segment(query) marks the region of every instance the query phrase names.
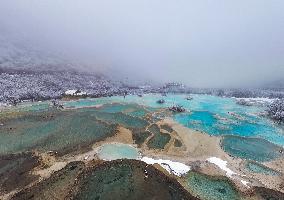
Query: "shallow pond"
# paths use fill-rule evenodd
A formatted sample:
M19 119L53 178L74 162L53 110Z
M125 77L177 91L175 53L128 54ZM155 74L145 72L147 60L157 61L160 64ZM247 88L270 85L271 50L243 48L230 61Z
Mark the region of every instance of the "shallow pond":
M102 138L106 133L102 127L108 124L119 124L132 130L140 129L134 133L145 131L145 128L152 122L169 116L169 112L165 111L154 114L152 112L174 105L181 105L185 108L187 112L179 114L173 114L173 118L179 123L190 128L200 130L212 135L226 136L222 143L224 150L235 156L256 160L268 160L276 158L278 154L274 145L270 145L267 141L280 146L284 146L284 133L283 128L274 124L269 120L259 115L266 108L257 106L245 106L237 105L235 99L231 98L224 98L207 95L191 95L193 100L186 100L186 95L169 95L165 96L150 94L142 97L134 95L129 95L125 98L118 96L98 98L94 99L90 98L64 102L64 108L83 108L80 112L90 116L85 118L88 125L84 128L89 131L82 132L80 121L85 121L72 116L73 122L68 116L52 120L48 125L44 122L24 122L15 122L17 132L7 131L0 127L0 134L3 135L0 149L0 153L6 151L20 151L30 146L36 147L55 144L60 145L61 138L56 137L59 129L64 132L61 143L68 146L73 141L89 141L98 138L94 135L100 134ZM161 148L169 141L169 136L157 133L149 142L149 146ZM40 112L41 109L46 109L47 103L39 103L26 108L32 112ZM234 139L226 137L228 135L245 137L249 140L239 139L240 145L233 144L229 147ZM103 132L94 134L88 127L92 125L90 119L94 121L99 128L94 127L93 130L102 128ZM260 150L259 156L254 154L254 149L248 147L252 144L255 148L259 148L264 144L268 144L264 150ZM148 133L140 137L137 133L135 136L138 144L142 142L148 137ZM165 99L165 104L159 104L156 102L160 99ZM145 118L150 112L154 115L150 120ZM264 159L257 158L264 152L265 156ZM81 138L76 134L74 130L78 130ZM102 124L96 121L106 122L106 124ZM249 151L246 156L243 151ZM15 143L10 146L6 145L10 143ZM75 123L76 127L72 124L67 123ZM95 108L85 108L95 106ZM31 134L26 134L28 130ZM251 140L250 138L260 138ZM27 145L27 143L32 143L32 145ZM64 129L67 130L65 134Z
M282 174L281 173L267 167L261 164L255 162L249 161L246 164L246 169L247 169L251 172L256 173L260 173L266 175L274 176L278 176Z
M284 149L283 148L260 138L249 138L234 136L224 136L223 140L222 140L221 144L224 150L230 154L244 159L248 159L262 162L267 161L273 160L273 159L281 157L283 158L284 154L279 152Z
M187 181L188 187L192 194L193 194L204 200L237 200L241 199L241 197L237 190L234 186L228 179L223 177L224 178L213 177L198 173L199 172L189 172L187 177Z
M126 144L114 143L110 144L106 144L101 147L99 152L98 155L99 158L105 160L109 160L124 159L138 159L140 155L138 150L134 147Z
M46 151L50 150L59 151L75 149L80 146L88 145L93 142L98 141L110 136L114 135L117 125L113 124L108 124L102 121L98 121L94 116L87 112L75 111L66 111L62 112L56 111L54 112L43 112L29 113L23 116L10 119L2 126L0 126L0 155L3 154L19 152L35 149Z
M148 113L150 113L151 112L144 107L137 104L133 104L129 103L130 104L124 104L114 103L112 104L107 104L102 106L97 110L104 112L112 113L116 113L120 112L136 117L143 117Z
M105 121L109 123L114 123L119 124L127 128L146 128L146 127L149 123L148 124L147 120L141 118L128 115L120 112L118 113L112 113L96 112L98 113L93 113L93 117L94 115L97 119Z

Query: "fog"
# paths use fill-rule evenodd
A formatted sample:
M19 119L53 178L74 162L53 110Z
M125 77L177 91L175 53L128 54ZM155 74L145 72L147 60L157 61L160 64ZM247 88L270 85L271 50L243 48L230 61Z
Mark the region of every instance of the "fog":
M124 79L127 77L131 80L149 80L159 82L178 81L194 87L238 87L253 86L272 80L284 79L284 0L240 0L236 1L218 0L118 0L0 0L0 35L4 35L8 39L15 40L23 45L33 46L44 52L50 52L67 60L78 63L89 70L104 70L107 74L119 76Z

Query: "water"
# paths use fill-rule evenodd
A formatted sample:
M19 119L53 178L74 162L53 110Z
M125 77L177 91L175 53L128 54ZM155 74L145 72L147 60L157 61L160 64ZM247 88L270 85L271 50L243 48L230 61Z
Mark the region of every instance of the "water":
M138 159L140 155L138 150L136 148L126 144L120 144L117 143L113 144L106 144L102 146L98 154L99 158L104 160L108 160L125 159Z
M223 139L221 144L224 150L230 154L244 159L248 159L257 161L261 162L268 161L281 157L283 158L284 154L280 153L280 151L282 148L261 138L246 138L235 136L224 136L224 139Z
M69 108L80 108L98 106L95 108L85 108L83 112L88 112L92 119L94 119L113 124L120 124L132 130L139 129L141 133L149 124L149 119L146 120L146 115L167 107L174 105L182 105L188 112L173 115L174 120L187 127L205 132L211 135L221 136L225 136L225 138L222 143L224 150L229 152L231 155L258 161L274 159L280 155L275 151L278 147L273 146L275 145L284 146L284 133L283 128L274 124L268 119L259 115L259 113L264 111L265 107L255 106L245 106L237 105L234 99L230 98L224 98L207 95L191 95L194 99L189 101L185 99L187 95L169 95L165 97L160 95L149 94L142 97L134 95L130 95L125 98L119 96L98 98L94 99L90 98L73 101L64 102L64 107ZM60 121L47 124L43 122L32 122L25 125L20 125L15 134L3 136L3 141L0 150L4 148L9 149L8 144L16 141L19 150L26 148L26 141L32 142L34 146L45 145L57 134L46 134L58 129L58 128L64 120ZM163 148L167 142L169 137L158 132L149 143L154 148ZM39 112L46 109L47 104L43 104L28 106L29 112ZM168 116L168 112L163 112L160 114L155 113L152 119L153 122ZM264 149L254 155L254 149L248 146L252 144L257 148L270 143L274 145L269 145ZM228 138L227 136L239 136L239 146L233 146L236 144L230 144L236 139ZM147 138L147 133L142 137L135 137L139 143ZM25 137L28 126L31 126L31 134ZM162 98L165 100L165 104L158 104L156 101ZM81 136L87 140L91 138L88 133ZM68 137L73 137L69 135L62 138L70 142ZM257 155L262 156L264 151L265 159L260 159ZM0 134L3 135L3 130L0 126ZM248 151L246 156L242 151ZM23 126L25 131L20 131ZM61 130L66 127L64 125ZM21 135L17 137L13 135ZM249 138L257 138L252 140Z
M83 108L81 109L77 109L61 111L52 109L41 111L37 109L32 111L18 111L20 114L4 119L4 125L0 126L0 155L5 154L21 152L36 149L42 151L55 151L66 152L76 150L78 146L83 148L97 141L102 140L115 134L116 129L119 124L127 128L144 129L148 126L148 121L142 118L130 115L121 112L113 113L107 112L94 108ZM132 108L129 112L133 112Z
M110 103L131 104L138 104L153 109L166 108L173 105L181 105L189 112L175 115L174 119L178 122L190 128L197 129L213 135L233 135L249 137L259 137L279 145L284 146L284 134L283 127L279 127L275 125L269 120L263 117L258 116L259 113L264 111L265 107L255 106L245 106L237 105L233 98L225 98L207 95L192 95L193 99L189 101L185 99L187 95L169 95L165 97L157 94L157 95L150 94L139 97L135 95L130 95L125 98L117 96L111 97L107 97L96 99L87 99L70 102L66 102L65 106L81 107L84 106L91 106ZM165 100L165 104L158 104L157 101L162 98ZM151 109L147 110L151 112Z
M99 121L88 112L78 111L68 111L60 112L43 112L29 113L23 116L22 116L7 120L4 125L0 127L0 155L3 154L13 153L37 149L43 151L53 150L56 151L70 150L81 145L87 145L93 142L98 141L110 136L114 135L117 125L113 124L108 124L102 121Z
M192 194L193 194L204 200L237 200L241 199L241 197L237 190L234 186L227 178L223 178L213 177L202 174L195 172L189 172L187 178L187 183L188 187Z
M179 114L175 116L175 120L184 125L190 128L203 131L210 134L214 134L219 133L219 135L221 131L223 132L223 129L217 132L216 128L214 128L214 125L217 123L217 119L214 117L212 113L205 111L193 111L193 112L189 114L187 113Z
M0 128L0 155L4 154L21 152L36 149L42 151L52 150L62 152L77 150L114 135L119 124L133 131L133 138L137 145L141 145L153 133L153 137L147 142L148 148L162 149L167 145L171 138L169 134L162 133L157 125L150 126L148 132L146 129L152 122L170 115L165 108L175 105L181 105L185 108L186 112L171 115L175 121L190 128L200 130L212 135L223 137L221 144L225 151L234 156L249 160L246 168L252 172L278 176L277 172L251 161L263 162L273 160L283 156L281 146L284 146L284 135L283 128L274 124L269 120L258 114L264 111L264 107L251 106L251 107L237 105L234 99L217 97L206 95L192 95L193 100L189 101L185 99L187 95L169 95L165 97L158 95L145 95L141 98L137 96L117 97L107 97L95 99L83 99L74 101L64 102L64 107L77 109L58 111L50 109L49 103L44 103L21 106L12 110L22 113L5 119L5 114L1 114L1 124L4 118L3 124ZM129 196L138 199L152 194L159 199L169 199L173 196L179 198L180 193L176 184L169 188L169 179L160 178L164 175L156 176L159 172L152 169L153 173L147 168L149 178L145 179L145 167L140 163L116 163L115 166L105 163L103 167L99 167L87 174L83 181L81 191L77 199L101 199L117 197L117 199L129 199ZM228 179L208 176L194 172L189 172L187 180L189 190L203 199L217 200L230 199L241 199L240 195ZM138 149L124 144L104 144L98 154L99 158L109 160L124 159L137 159L139 155ZM10 167L15 168L16 163L11 163L5 167L0 168L0 175ZM158 110L162 112L149 119L149 116ZM165 99L165 104L155 103L161 98ZM174 141L177 147L183 145L178 141ZM172 131L169 127L163 126L164 130Z
M117 123L122 125L127 128L145 128L149 123L145 120L138 117L135 117L121 113L120 112L118 113L97 113L93 114L95 115L97 119L105 121L111 123Z
M147 146L154 149L162 149L167 145L171 138L170 134L162 133L159 126L150 124L154 121L170 116L166 108L175 105L182 105L187 112L170 115L177 122L187 127L205 132L209 134L222 137L221 145L224 150L233 156L248 160L245 168L254 173L262 173L268 175L279 175L278 173L256 162L264 162L284 157L281 152L284 145L284 136L283 127L274 124L268 119L259 115L266 108L254 106L249 107L237 105L234 99L217 97L206 95L192 95L193 100L189 101L185 99L187 95L169 95L165 97L158 95L145 95L141 98L137 96L117 97L107 97L95 99L83 99L74 101L64 102L64 108L77 108L63 111L51 110L49 104L45 102L37 104L22 105L12 110L20 113L7 118L2 113L0 120L5 119L0 129L0 155L27 151L36 149L42 151L52 150L62 152L76 150L114 135L119 124L133 131L133 139L138 146L144 143L149 136L153 134L152 138L148 141ZM179 199L180 190L176 186L169 188L169 180L161 180L162 175L158 177L148 173L149 177L145 180L145 173L141 163L134 165L130 163L118 163L114 166L110 163L105 166L96 168L94 172L88 172L82 183L82 192L78 195L78 199L103 199L116 197L120 199L126 199L130 196L137 199L144 197L150 193L159 199ZM194 172L189 172L187 179L189 191L203 199L238 199L242 198L235 187L228 179L208 176ZM98 154L99 158L108 160L125 159L137 159L139 155L138 149L125 144L104 144ZM176 140L173 144L177 147L182 146L181 141ZM165 99L165 104L158 104L156 100ZM162 129L172 132L171 127L163 126ZM0 168L0 174L7 170L7 166ZM10 163L9 167L15 168L16 163ZM149 118L151 114L155 116Z
M32 104L29 106L24 106L22 109L22 111L46 111L52 107L48 102L43 102L39 103Z
M246 169L247 169L251 172L256 173L260 173L265 175L276 176L280 176L281 174L281 173L267 167L261 164L255 162L249 161L246 164Z
M144 118L143 117L147 114L151 112L146 109L146 108L137 104L126 104L112 103L114 104L109 104L103 105L103 106L99 108L99 111L111 113L116 113L120 112L136 117Z
M283 129L272 124L269 120L262 117L254 116L253 113L241 113L239 110L239 113L233 113L233 115L231 111L225 115L222 110L217 113L213 113L210 111L193 111L190 113L184 113L175 115L174 119L178 122L190 128L202 131L212 135L233 135L247 137L259 137L274 143L280 145L284 146L284 136Z

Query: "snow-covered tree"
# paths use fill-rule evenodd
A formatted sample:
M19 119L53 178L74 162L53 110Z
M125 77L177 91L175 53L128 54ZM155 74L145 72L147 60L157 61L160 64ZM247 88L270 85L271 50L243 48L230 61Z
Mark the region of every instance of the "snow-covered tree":
M269 105L267 111L269 117L274 120L280 123L283 123L284 121L284 99L278 99L280 100L276 100Z
M247 101L244 99L238 99L236 102L237 104L245 106L252 106L253 104L251 102Z

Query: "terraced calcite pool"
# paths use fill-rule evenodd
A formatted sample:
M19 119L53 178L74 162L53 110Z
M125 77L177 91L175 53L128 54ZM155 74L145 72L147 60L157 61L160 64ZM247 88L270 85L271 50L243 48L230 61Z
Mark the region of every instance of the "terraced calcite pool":
M138 159L140 155L138 150L135 148L129 145L117 143L113 144L104 144L101 148L98 153L98 157L103 160L108 160L125 159Z
M206 200L227 200L229 199L234 200L241 199L241 195L240 194L237 190L236 188L229 179L223 178L212 177L202 174L195 172L190 172L187 176L187 182L189 190L194 194L200 198Z
M54 110L49 110L44 112L29 112L23 116L18 117L5 120L5 119L1 122L5 124L0 127L1 140L0 143L0 154L4 155L10 153L16 153L24 151L38 150L43 152L46 151L61 151L59 152L69 151L80 146L85 146L110 136L114 135L117 125L113 124L109 124L105 121L97 119L98 112L94 110L90 110L86 111L82 110L62 111Z
M52 107L50 102L32 103L26 103L15 107L1 109L0 119L0 199L115 199L162 199L203 199L207 200L258 199L283 199L284 161L284 127L274 123L261 114L266 108L262 106L245 106L237 105L234 99L217 97L206 95L191 95L193 100L187 100L185 95L145 95L141 97L136 96L118 97L108 97L93 99L82 99L70 101L62 101L65 109L56 109ZM182 105L187 111L182 113L173 113L167 108L174 105ZM156 103L160 99L165 99L165 104ZM146 164L149 159L151 163Z
M269 161L278 158L283 157L283 155L281 152L283 148L282 147L269 142L263 139L257 138L248 138L244 139L243 137L235 136L225 136L223 140L221 145L223 146L224 150L232 155L245 159L253 160L262 162L265 161Z
M272 176L281 176L281 173L274 170L259 163L251 161L248 161L246 164L246 168L250 171L254 173L259 173Z

